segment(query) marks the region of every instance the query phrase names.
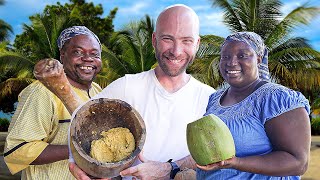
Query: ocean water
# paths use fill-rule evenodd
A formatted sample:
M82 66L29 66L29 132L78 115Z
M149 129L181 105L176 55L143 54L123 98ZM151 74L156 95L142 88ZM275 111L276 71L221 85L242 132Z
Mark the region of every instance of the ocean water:
M0 118L5 118L9 120L10 121L14 113L14 111L10 113L4 113L1 109L0 111ZM18 102L17 102L15 103L14 104L14 110L17 108Z
M5 113L2 111L0 111L0 118L5 118L9 120L10 121L13 115L13 113Z

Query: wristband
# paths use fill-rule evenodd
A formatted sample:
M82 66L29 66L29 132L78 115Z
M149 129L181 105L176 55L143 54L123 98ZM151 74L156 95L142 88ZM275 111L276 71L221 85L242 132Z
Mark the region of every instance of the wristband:
M166 162L170 163L171 166L170 179L174 179L175 176L180 170L179 166L174 162L172 162L172 159L170 159Z

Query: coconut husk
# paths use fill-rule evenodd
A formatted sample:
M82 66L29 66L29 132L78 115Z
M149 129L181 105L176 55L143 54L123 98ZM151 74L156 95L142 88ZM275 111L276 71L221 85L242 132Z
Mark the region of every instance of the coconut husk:
M175 180L196 180L196 171L192 169L185 169L177 173L174 179Z

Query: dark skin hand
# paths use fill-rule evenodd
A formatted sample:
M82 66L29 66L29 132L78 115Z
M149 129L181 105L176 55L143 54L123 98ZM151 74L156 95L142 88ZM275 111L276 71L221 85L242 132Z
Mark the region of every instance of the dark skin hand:
M34 165L38 165L51 163L62 160L68 159L69 156L68 151L68 146L66 145L48 145L42 152L31 164Z
M44 60L40 60L35 66L34 69L34 73L35 77L61 100L64 104L68 110L71 115L75 109L81 104L81 102L79 98L72 89L70 84L64 71L63 66L58 60L52 59L42 59Z
M298 108L293 110L289 111L270 120L265 125L265 129L268 136L273 147L273 151L268 154L259 156L241 157L234 157L230 159L205 166L196 165L197 167L203 170L214 170L224 168L233 168L242 171L267 175L272 176L292 176L304 174L307 168L310 153L311 135L310 124L308 114L304 108Z

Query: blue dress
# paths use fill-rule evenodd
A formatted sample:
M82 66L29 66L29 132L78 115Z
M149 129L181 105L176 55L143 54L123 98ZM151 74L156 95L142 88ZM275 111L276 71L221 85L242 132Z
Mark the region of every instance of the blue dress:
M229 128L234 139L236 150L236 156L241 157L269 154L272 150L272 146L265 131L264 124L269 120L291 110L301 107L304 107L310 114L310 108L308 100L299 92L290 89L275 83L266 83L260 87L250 95L240 102L231 106L222 106L220 103L220 99L227 89L221 89L211 95L210 97L205 115L214 114L220 118ZM212 171L204 171L197 168L197 179L218 179L216 180L232 179L300 179L300 176L276 177L267 176L259 174L255 174L247 172L239 171L235 169L223 169Z

